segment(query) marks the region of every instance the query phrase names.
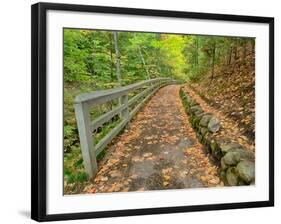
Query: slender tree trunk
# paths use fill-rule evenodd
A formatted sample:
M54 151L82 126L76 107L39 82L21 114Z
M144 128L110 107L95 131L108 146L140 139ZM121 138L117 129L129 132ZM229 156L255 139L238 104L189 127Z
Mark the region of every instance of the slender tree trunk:
M113 70L114 66L113 55L113 40L111 32L109 35L110 41L110 58L111 64L110 73L111 81L113 81Z
M140 57L144 67L147 75L147 79L150 79L150 75L146 64L144 58L140 47L138 45L138 49L139 55Z
M92 49L92 54L91 54L94 59L95 57L95 52L96 54L95 49L95 43L93 40ZM94 75L92 76L96 75L95 72L96 74L95 70L95 66L93 66L95 65L91 66L89 70L90 70L91 75Z
M118 32L113 32L114 36L115 49L116 57L116 72L117 80L120 86L122 85L122 82L120 70L120 53L118 45Z
M213 47L212 57L213 55L212 60L212 73L211 80L215 79L214 78L214 72L215 62L215 58L216 54L215 56L216 52L216 41L214 38Z
M109 37L110 45L109 49L110 53L110 64L111 62L110 71L110 76L111 82L114 82L114 78L113 73L114 68L113 53L114 48L113 45L113 37L112 33L109 33ZM113 107L113 101L109 101L111 102L108 102L109 108L111 111ZM113 121L113 117L111 120Z
M142 53L141 48L140 46L137 46L138 50L138 53L144 67L147 75L147 79L150 79L150 75L146 64ZM134 37L136 37L136 33L134 33Z
M217 64L220 64L220 60L221 54L220 48L218 46L217 55Z
M122 86L122 82L120 68L120 53L118 45L118 32L113 32L114 36L115 51L116 57L116 74L119 85L120 86ZM124 103L122 99L123 96L121 96L120 98L119 96L118 102L120 106ZM119 118L121 119L123 118L123 114L121 111L119 114Z

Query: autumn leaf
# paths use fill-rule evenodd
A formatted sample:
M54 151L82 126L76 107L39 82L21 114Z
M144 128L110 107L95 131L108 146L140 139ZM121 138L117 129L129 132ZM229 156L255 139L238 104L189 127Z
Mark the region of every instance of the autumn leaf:
M152 156L153 154L149 152L150 153L146 153L142 155L146 158Z
M108 177L101 177L101 179L100 180L104 182L108 181Z
M164 180L168 181L172 178L170 176L166 175L163 176Z

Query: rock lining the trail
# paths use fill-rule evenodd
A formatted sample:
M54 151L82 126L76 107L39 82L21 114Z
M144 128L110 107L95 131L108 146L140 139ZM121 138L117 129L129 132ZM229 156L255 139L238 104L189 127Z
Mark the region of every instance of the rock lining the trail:
M246 149L242 146L236 142L234 142L227 137L227 136L219 138L213 135L223 129L220 120L212 114L207 112L203 110L201 106L185 92L184 92L182 88L180 90L180 94L185 110L189 114L190 118L190 122L197 134L197 137L201 143L205 145L206 149L210 152L215 159L220 162L221 166L221 177L228 185L233 186L254 184L255 180L255 157L254 153Z

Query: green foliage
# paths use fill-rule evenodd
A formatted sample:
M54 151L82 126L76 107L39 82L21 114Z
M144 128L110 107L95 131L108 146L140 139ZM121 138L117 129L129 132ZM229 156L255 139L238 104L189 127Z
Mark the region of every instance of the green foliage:
M67 178L68 183L82 182L87 180L88 179L88 175L84 172L71 173L69 172L67 173L65 173L65 174Z
M104 157L106 154L105 150L101 151L97 156L97 161L99 161L104 158Z
M72 148L71 153L65 153L64 156L64 175L66 183L67 184L81 185L81 183L83 183L88 180L88 176L85 172L84 170L83 161L81 153L80 147L78 147L72 146Z
M81 157L79 160L74 163L74 166L78 168L82 168L83 164L83 160Z
M71 136L73 133L75 128L74 127L69 125L65 125L64 128L64 136Z

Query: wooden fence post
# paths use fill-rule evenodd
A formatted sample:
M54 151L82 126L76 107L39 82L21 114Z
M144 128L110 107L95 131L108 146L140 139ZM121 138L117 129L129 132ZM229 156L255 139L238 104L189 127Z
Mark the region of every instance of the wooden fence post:
M94 145L93 140L91 128L90 126L91 122L89 110L88 105L85 103L75 103L75 111L78 128L80 141L81 148L83 159L84 166L86 171L90 178L94 177L98 171L96 156L94 149Z
M124 104L125 105L125 109L121 112L121 117L124 119L129 119L129 113L128 98L128 93L125 95L121 96L121 104Z

